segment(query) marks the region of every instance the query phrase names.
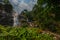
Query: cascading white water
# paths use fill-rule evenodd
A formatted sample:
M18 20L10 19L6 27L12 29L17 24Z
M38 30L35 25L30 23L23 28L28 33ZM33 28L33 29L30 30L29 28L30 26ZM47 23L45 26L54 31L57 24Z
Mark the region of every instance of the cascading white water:
M17 26L19 24L19 21L18 21L18 15L20 15L23 10L25 10L25 9L29 11L32 11L33 8L35 4L37 4L37 0L9 0L9 1L13 7L13 10L16 11L13 13L13 16L14 17L13 20L14 20L14 23L13 26ZM17 12L15 13L15 12Z
M13 25L14 27L18 25L19 25L18 14L19 13L13 12L13 21L14 21Z

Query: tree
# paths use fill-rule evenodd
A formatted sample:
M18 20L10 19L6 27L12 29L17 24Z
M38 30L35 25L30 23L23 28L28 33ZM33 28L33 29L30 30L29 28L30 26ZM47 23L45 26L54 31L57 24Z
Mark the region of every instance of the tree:
M31 16L33 17L34 23L35 21L38 26L39 27L43 27L45 29L46 28L50 30L55 31L56 29L55 22L54 24L55 20L55 13L53 13L53 11L56 12L54 10L57 8L53 7L57 5L52 5L51 1L47 0L38 0L37 6L36 4L35 6L31 12ZM52 23L52 24L51 25L51 23ZM53 28L54 28L54 29L53 30Z

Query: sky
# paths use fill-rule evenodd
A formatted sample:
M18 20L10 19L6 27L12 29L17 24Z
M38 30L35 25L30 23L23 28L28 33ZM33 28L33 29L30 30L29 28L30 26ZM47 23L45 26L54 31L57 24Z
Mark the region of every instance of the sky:
M14 19L14 26L18 24L19 24L18 17L19 14L21 14L21 12L25 10L29 11L33 11L32 10L35 4L37 4L37 1L39 0L9 0L9 1L13 7L13 9L18 15L15 17L14 17L13 21ZM45 7L46 5L47 4L43 4L42 7Z
M20 14L22 11L26 9L26 10L31 11L32 11L33 8L36 3L37 5L37 0L9 0L9 1L12 5L14 9L14 11L18 12Z

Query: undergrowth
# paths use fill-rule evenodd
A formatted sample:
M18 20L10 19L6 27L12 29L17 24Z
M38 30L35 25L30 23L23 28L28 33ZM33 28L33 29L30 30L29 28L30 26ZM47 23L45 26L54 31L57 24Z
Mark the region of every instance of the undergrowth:
M0 26L0 40L54 40L52 35L46 34L47 33L42 33L42 30L38 28L31 28L25 27L27 28L19 27L8 27Z

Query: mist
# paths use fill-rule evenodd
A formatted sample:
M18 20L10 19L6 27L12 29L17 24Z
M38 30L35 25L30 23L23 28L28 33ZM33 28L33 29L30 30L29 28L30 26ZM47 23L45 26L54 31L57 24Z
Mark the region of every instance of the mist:
M19 15L20 15L22 11L27 10L28 11L32 11L33 8L36 3L37 5L37 0L9 0L9 1L13 7L13 11L14 9L15 13L13 13L13 18L14 22L13 26L15 26L19 25L18 16Z

